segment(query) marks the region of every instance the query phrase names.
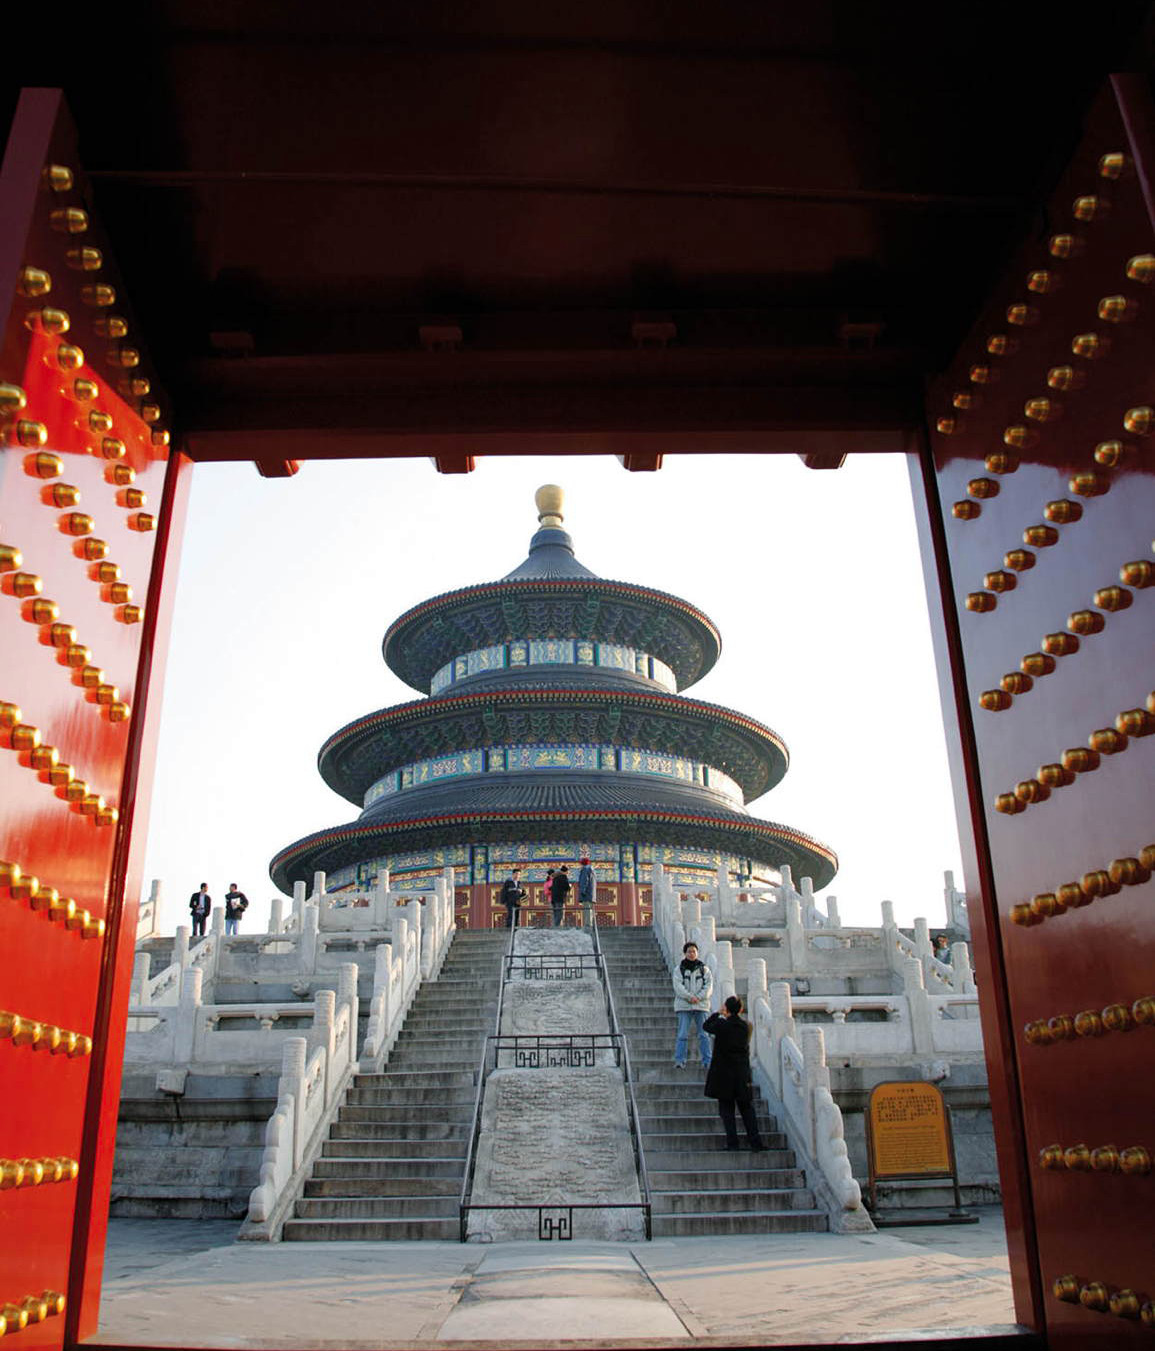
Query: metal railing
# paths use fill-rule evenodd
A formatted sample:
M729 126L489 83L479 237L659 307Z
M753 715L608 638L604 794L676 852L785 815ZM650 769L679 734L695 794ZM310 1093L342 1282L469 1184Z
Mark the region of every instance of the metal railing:
M489 1072L489 1046L501 1033L505 989L508 982L509 968L508 963L512 960L517 928L515 924L510 927L506 952L502 960L501 977L493 1034L488 1035L479 1072L472 1123L464 1168L460 1201L460 1240L463 1244L466 1240L467 1222L476 1163L477 1147L480 1134L482 1105L484 1099L485 1085Z
M646 1241L652 1238L652 1203L640 1136L640 1127L629 1064L628 1045L618 1025L596 926L592 927L594 954L513 954L516 929L511 929L509 945L504 957L494 1032L487 1037L478 1083L459 1206L461 1243L467 1242L469 1217L472 1212L493 1211L537 1212L539 1240L572 1240L574 1211L641 1210ZM494 1068L593 1068L605 1063L610 1055L614 1066L622 1070L632 1144L641 1200L637 1202L520 1202L474 1203L472 1195L486 1083ZM577 980L590 970L600 973L610 1032L585 1034L505 1034L501 1032L505 990L515 968L522 971L526 979Z
M609 1063L620 1069L624 1052L623 1038L606 1033L592 1034L505 1034L487 1038L494 1060L487 1073L499 1068L529 1069L540 1068L593 1068Z
M601 967L601 958L596 951L589 954L507 954L505 961L505 973L504 980L508 981L517 969L525 980L571 980L583 978L587 971L598 971Z
M604 995L610 1033L620 1041L624 1085L630 1129L640 1193L644 1209L645 1237L649 1241L652 1236L652 1201L641 1135L640 1119L634 1089L634 1084L627 1039L621 1031L616 1012L608 970L602 952L597 925L592 928L594 952L601 969Z

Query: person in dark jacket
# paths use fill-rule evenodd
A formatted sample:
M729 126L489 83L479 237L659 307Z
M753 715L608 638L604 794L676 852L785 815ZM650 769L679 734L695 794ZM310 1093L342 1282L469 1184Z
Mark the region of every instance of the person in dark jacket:
M709 1011L713 988L712 971L699 959L697 944L689 940L683 946L683 958L672 977L677 1025L674 1055L674 1068L680 1070L686 1067L689 1035L693 1027L697 1029L700 1058L703 1068L708 1070L711 1057L711 1043L704 1029L704 1021Z
M739 1146L734 1109L740 1112L751 1150L762 1151L765 1147L759 1132L753 1102L753 1091L749 1051L752 1028L742 1017L742 1001L733 995L726 999L723 1009L713 1014L705 1021L704 1030L714 1037L714 1047L704 1089L705 1096L716 1099L726 1138L726 1150L737 1150Z
M526 890L519 885L520 869L515 867L511 870L511 874L504 882L500 896L501 903L507 908L507 915L506 928L517 928L521 901L526 897Z
M246 896L239 890L235 882L230 885L225 897L225 935L238 935L239 923L249 903Z
M571 885L568 873L568 865L562 865L560 869L555 873L552 885L550 899L552 910L553 927L562 928L564 921L564 908L567 900Z
M208 895L207 883L202 882L199 891L192 894L189 904L192 921L192 937L205 936L208 918L212 908L212 898Z
M583 856L577 879L577 890L578 900L582 907L582 925L584 929L589 929L593 923L593 908L595 900L596 880L589 858Z

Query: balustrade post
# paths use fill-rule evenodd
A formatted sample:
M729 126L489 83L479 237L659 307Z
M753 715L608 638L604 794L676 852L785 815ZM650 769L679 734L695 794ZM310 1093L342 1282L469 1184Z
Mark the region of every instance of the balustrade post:
M736 985L731 942L727 940L718 940L714 946L716 963L715 968L715 985L713 1003L715 1009L720 1008L726 999L736 993Z
M782 1041L788 1037L793 1039L795 1032L795 1023L792 1012L792 997L789 983L776 981L769 985L769 1000L771 1015L771 1063L767 1068L780 1101L783 1095Z
M808 928L817 927L819 918L815 902L812 877L803 876L800 881L800 902L802 910L804 926Z
M173 960L182 970L188 966L190 958L189 950L190 944L190 928L186 925L176 927L173 951Z
M792 889L785 895L786 941L790 970L796 973L804 973L809 971L811 963L807 944L800 897Z
M306 885L304 881L296 881L293 887L292 913L293 921L293 928L299 933L303 927L303 916L307 903Z
M792 869L790 865L781 865L779 869L781 894L783 900L797 895L794 888L792 873Z
M746 1003L748 1011L752 1012L756 999L768 997L766 962L761 958L750 959L748 970L747 997Z
M386 930L390 927L391 909L391 903L388 892L389 888L389 879L387 871L383 871L378 877L374 885L371 903L371 927L376 930Z
M309 1039L310 1051L323 1048L324 1058L322 1083L323 1105L329 1102L330 1078L333 1072L336 993L331 990L317 990L315 994L315 1007L313 1027Z
M355 962L341 964L339 969L338 980L338 1007L348 1009L348 1028L346 1049L341 1058L341 1068L349 1064L357 1057L358 1045L360 1004L359 991L359 967Z
M218 906L212 910L210 928L212 934L219 938L223 937L224 931L224 927L225 915L223 906Z
M203 971L190 967L183 972L176 1015L174 1045L174 1062L179 1065L190 1065L195 1056L197 1022L202 1002Z
M130 1003L143 1004L149 1002L147 998L150 977L151 959L148 952L135 952L131 984Z
M977 989L973 976L968 943L959 941L951 945L951 987L960 993L973 994ZM977 1017L977 1009L972 1012Z
M821 1026L809 1025L802 1028L800 1042L803 1061L803 1084L809 1151L811 1158L817 1160L817 1118L815 1095L817 1088L830 1088L830 1077L826 1062L824 1035Z
M270 903L269 923L267 933L272 934L279 934L283 927L284 897L278 896L273 898Z
M322 871L316 871L313 875L313 888L309 900L312 904L319 906L324 902L326 891L326 873Z
M953 871L947 870L944 874L944 897L947 926L969 936L970 932L969 915L967 909L966 894L955 889Z
M718 923L732 924L736 917L736 893L730 881L728 865L724 862L718 865L716 876L717 907L716 912Z
M924 961L933 955L933 945L930 938L928 922L925 918L918 917L914 921L914 939L917 955Z
M306 1141L304 1129L305 1105L305 1086L304 1081L306 1065L307 1043L306 1038L294 1037L286 1040L282 1055L282 1073L278 1096L291 1094L292 1104L292 1118L289 1124L291 1144L292 1166L289 1172L291 1176L301 1164Z
M319 943L319 910L314 906L308 905L302 914L302 925L299 948L300 956L300 967L302 974L311 975L316 972Z
M143 934L138 933L138 938L158 936L160 932L160 924L159 920L163 896L163 883L161 879L152 879L149 898L147 904L150 910L147 933Z
M394 940L393 947L399 963L398 1000L394 1007L392 1016L395 1020L404 1008L412 980L409 933L411 925L407 916L398 909L394 918Z
M391 1020L393 995L391 981L393 958L393 944L384 942L376 948L370 1020L371 1028L375 1033L376 1039L372 1047L372 1055L378 1059L382 1054ZM372 1026L376 1017L376 1027Z
M928 1055L933 1052L934 1046L932 1013L926 988L922 962L916 956L903 959L903 981L909 1009L913 1042L913 1050L916 1055Z
M837 897L832 895L826 899L828 924L832 928L841 928L841 922Z
M902 977L901 955L897 948L897 929L893 902L884 899L881 903L882 935L882 944L885 963L888 970Z
M422 980L428 979L432 973L434 961L434 937L435 929L433 923L424 923L421 928L420 935L420 950L419 954L420 970Z

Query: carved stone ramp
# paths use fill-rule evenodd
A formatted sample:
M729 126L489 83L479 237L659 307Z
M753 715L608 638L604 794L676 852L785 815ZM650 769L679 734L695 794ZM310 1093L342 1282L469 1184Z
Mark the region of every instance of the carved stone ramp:
M383 1073L356 1076L291 1219L285 1222L282 1237L287 1241L457 1240L460 1192L476 1093L476 1078L487 1036L494 1030L502 957L509 936L503 931L463 931L456 934L437 981L424 983L417 995Z
M627 1035L653 1206L653 1237L826 1231L828 1224L790 1150L757 1092L755 1105L766 1151L750 1153L739 1123L741 1152L727 1152L715 1102L703 1095L704 1077L692 1037L687 1068L676 1071L673 1064L675 1018L670 975L651 928L599 930L599 937L622 1031Z

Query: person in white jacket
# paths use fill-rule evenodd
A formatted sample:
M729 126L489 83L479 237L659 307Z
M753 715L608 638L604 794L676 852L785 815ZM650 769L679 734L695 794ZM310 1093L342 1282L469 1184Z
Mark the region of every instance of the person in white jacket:
M673 974L672 981L675 996L674 1007L677 1014L677 1027L674 1057L675 1069L684 1069L686 1065L690 1027L697 1027L699 1051L702 1067L708 1070L711 1057L711 1041L702 1027L709 1012L712 992L712 973L699 958L697 944L687 941L683 948L683 959Z

